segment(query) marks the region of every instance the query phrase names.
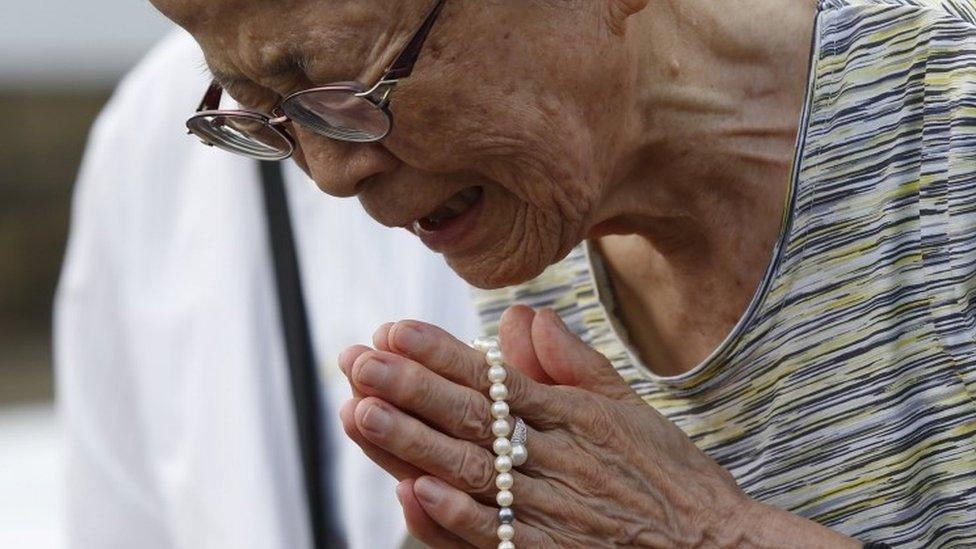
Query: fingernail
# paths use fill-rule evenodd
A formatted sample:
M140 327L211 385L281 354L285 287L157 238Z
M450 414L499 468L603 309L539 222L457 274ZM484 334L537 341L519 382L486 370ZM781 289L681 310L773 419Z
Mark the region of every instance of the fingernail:
M404 505L404 501L403 497L402 492L405 488L404 486L407 481L402 481L398 483L395 489L395 496L402 507Z
M424 334L419 330L413 326L400 324L396 326L395 339L396 345L403 350L408 351L416 351L422 349L424 342Z
M358 370L356 376L357 382L371 387L378 388L382 386L388 378L389 370L389 366L372 359L368 359Z
M383 434L389 429L392 419L389 413L377 405L372 405L366 412L363 418L364 427L368 430L376 434Z
M427 505L434 506L444 497L445 493L444 488L436 481L429 479L424 479L415 483L414 488L415 492L420 500Z

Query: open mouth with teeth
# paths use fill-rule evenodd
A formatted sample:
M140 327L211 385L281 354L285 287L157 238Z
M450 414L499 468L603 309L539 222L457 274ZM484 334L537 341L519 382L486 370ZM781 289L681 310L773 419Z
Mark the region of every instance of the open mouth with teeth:
M470 210L481 199L483 192L482 187L470 187L455 194L431 213L415 221L414 226L415 231L433 232L443 230L449 226L451 222Z

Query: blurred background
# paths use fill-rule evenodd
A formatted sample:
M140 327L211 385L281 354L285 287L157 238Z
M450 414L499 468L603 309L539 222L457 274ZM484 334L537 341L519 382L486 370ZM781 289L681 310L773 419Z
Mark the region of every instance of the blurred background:
M145 0L45 0L5 5L0 22L0 253L0 548L62 548L60 477L60 433L54 412L50 336L51 305L66 241L72 188L90 125L121 76L171 27Z

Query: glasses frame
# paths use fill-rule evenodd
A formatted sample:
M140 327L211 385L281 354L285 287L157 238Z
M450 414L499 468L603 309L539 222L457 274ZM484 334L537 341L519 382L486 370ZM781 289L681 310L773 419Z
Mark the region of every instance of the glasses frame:
M212 81L195 112L186 122L189 133L198 136L206 146L215 146L194 131L195 121L217 116L247 118L264 123L268 128L281 136L290 146L286 154L273 160L285 160L293 154L296 147L296 139L285 129L284 124L292 120L284 112L281 106L289 101L304 95L325 91L342 91L367 100L384 113L389 122L386 132L381 136L374 138L343 138L322 134L326 137L339 141L361 143L377 142L385 138L393 128L393 116L388 108L398 81L410 76L422 50L424 43L446 0L438 0L416 32L375 84L368 88L360 81L348 81L336 82L292 93L282 100L269 115L256 111L244 109L220 110L219 106L224 90L216 79ZM246 156L250 156L245 153L237 151L227 151Z

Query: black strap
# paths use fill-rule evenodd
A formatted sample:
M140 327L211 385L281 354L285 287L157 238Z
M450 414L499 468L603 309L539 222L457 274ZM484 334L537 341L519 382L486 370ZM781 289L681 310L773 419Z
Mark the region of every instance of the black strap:
M314 546L318 549L346 547L334 510L327 503L328 471L323 458L329 447L319 436L327 432L321 421L322 399L319 393L319 383L303 295L297 258L281 166L280 162L260 162L262 188L272 252L279 307L283 330L303 468L308 508Z

